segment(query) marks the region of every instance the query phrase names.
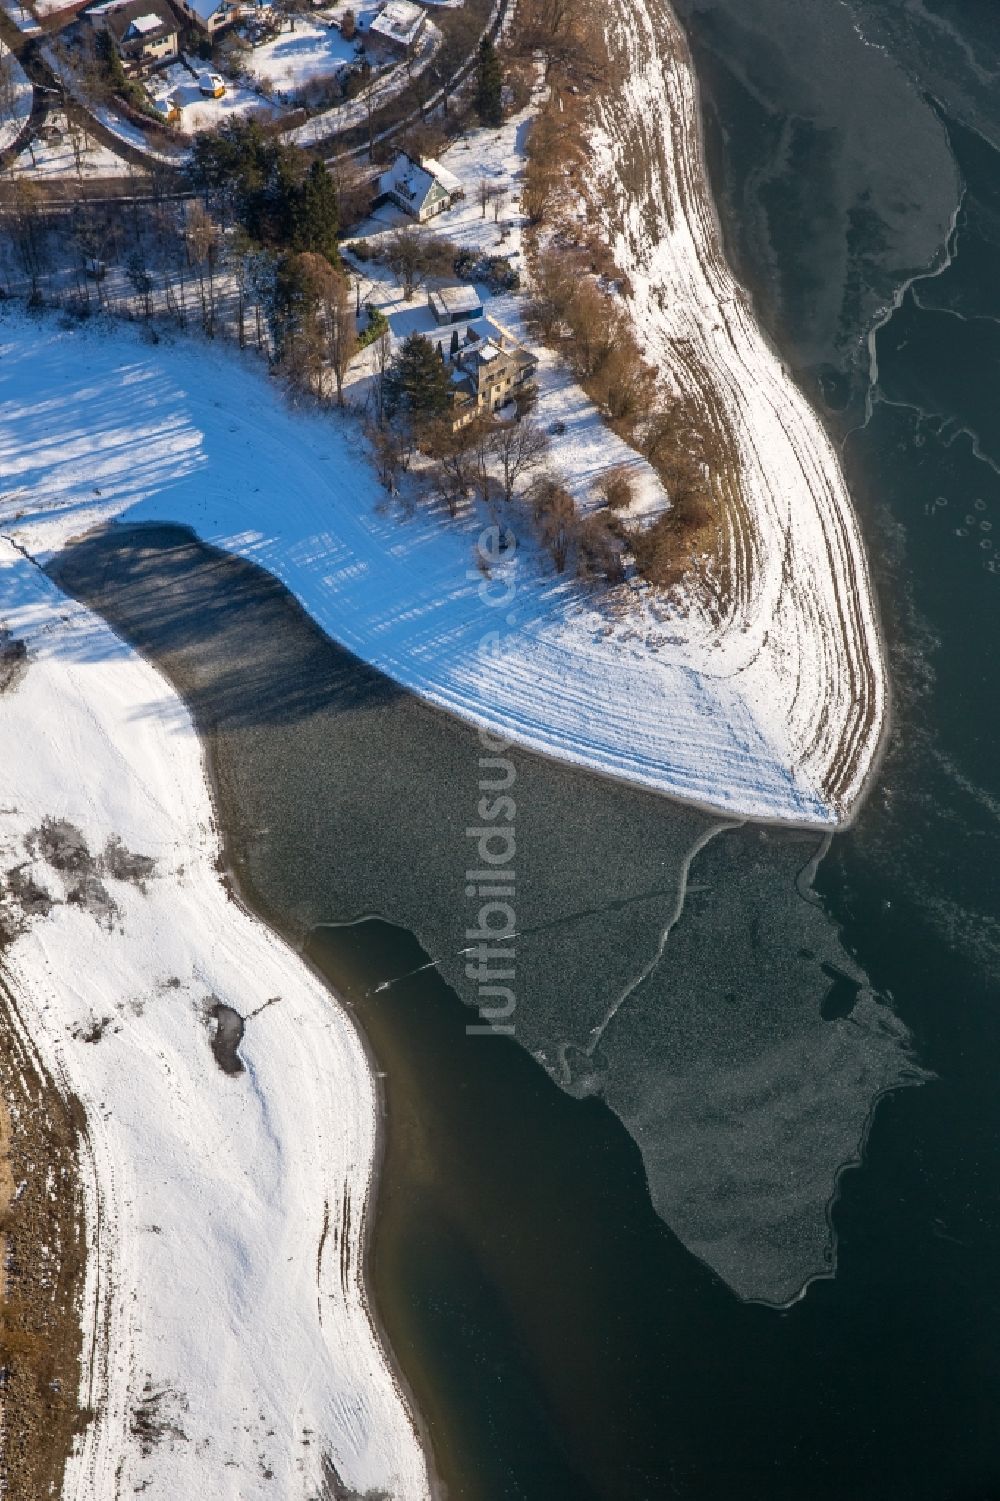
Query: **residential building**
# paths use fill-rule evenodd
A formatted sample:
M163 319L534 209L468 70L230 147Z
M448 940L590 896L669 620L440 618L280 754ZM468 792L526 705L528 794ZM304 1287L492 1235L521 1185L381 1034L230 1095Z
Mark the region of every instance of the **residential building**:
M428 304L436 323L440 326L449 325L483 317L484 305L475 287L466 285L439 288L428 293Z
M531 382L538 367L538 358L521 344L505 329L491 318L483 318L467 326L456 353L446 355L451 361L454 398L453 427L462 427L482 413L494 413L510 401Z
M179 8L187 20L206 36L211 36L242 17L247 7L232 0L177 0Z
M147 66L177 59L180 26L166 0L113 0L113 3L94 7L86 13L92 25L107 32L124 65Z
M407 53L413 47L426 25L427 13L421 6L409 0L389 0L368 25L369 34L388 44L395 50Z
M464 196L464 190L458 179L434 159L427 157L414 158L405 153L399 153L391 167L380 177L377 204L390 202L422 223L436 215Z

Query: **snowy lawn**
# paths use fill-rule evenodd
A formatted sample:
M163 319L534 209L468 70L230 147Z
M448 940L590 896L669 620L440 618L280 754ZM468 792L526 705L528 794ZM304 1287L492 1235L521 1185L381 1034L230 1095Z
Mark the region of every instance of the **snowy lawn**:
M404 67L395 56L387 51L376 53L373 48L370 52L370 60L378 74L371 92L371 110L377 111L404 89L411 79L423 73L430 65L443 39L440 31L432 22L428 22L418 40L410 67ZM364 124L368 115L369 103L364 97L356 96L319 113L288 134L287 139L305 147L324 141L332 136Z
M285 30L277 37L253 49L247 57L247 68L259 78L270 80L277 93L289 99L313 80L330 78L355 62L357 57L354 41L345 41L340 31L323 20L300 16L295 18L294 30Z
M62 177L107 177L126 174L130 169L124 160L91 136L84 141L82 131L79 136L79 154L75 149L66 117L62 112L52 111L46 118L46 127L60 131L59 141L39 135L16 158L14 170L27 176L42 179Z
M85 102L85 107L121 142L143 152L149 159L177 166L186 153L179 147L175 150L165 150L153 146L149 137L141 128L123 117L106 105L92 105Z
M21 1021L51 1074L83 1103L88 1125L83 1165L89 1247L83 1331L97 1358L85 1371L81 1400L95 1415L82 1431L62 1495L79 1501L142 1493L150 1501L202 1496L213 1501L261 1501L319 1496L326 1457L350 1493L427 1501L429 1491L422 1451L374 1335L362 1281L362 1223L375 1158L376 1100L364 1048L347 1015L290 949L227 894L217 870L219 845L199 740L185 708L158 673L0 538L0 619L29 648L26 674L0 701L0 875L19 865L54 901L4 952L5 977L17 997ZM212 1048L218 1002L246 1019L237 1072L223 1073ZM75 850L73 872L60 864L41 831L49 818ZM160 1441L151 1444L136 1420L145 1409ZM130 869L121 848L153 865ZM87 443L84 428L55 440Z
M278 111L252 88L225 75L226 93L218 99L202 94L197 77L208 71L219 72L215 65L193 63L195 75L180 61L156 72L147 82L147 91L154 100L174 99L180 109L180 118L176 126L186 134L193 134L205 129L214 129L229 119L257 115L263 119L273 118Z

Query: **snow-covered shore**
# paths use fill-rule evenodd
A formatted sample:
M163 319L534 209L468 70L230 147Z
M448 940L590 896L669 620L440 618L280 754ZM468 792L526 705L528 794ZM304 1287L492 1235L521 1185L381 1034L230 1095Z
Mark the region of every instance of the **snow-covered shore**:
M362 1246L376 1147L377 1101L363 1045L346 1014L289 948L227 893L217 867L219 844L200 745L186 709L160 675L87 610L69 600L7 541L0 540L0 619L28 648L27 671L0 699L0 877L16 866L53 900L47 915L37 910L4 954L4 974L49 1074L80 1099L86 1112L89 1174L85 1182L89 1251L83 1329L97 1351L80 1399L96 1411L70 1464L63 1496L88 1501L119 1495L312 1498L320 1493L325 1462L351 1493L383 1492L404 1501L430 1495L425 1461L406 1407L377 1340L362 1284ZM246 1020L237 1060L216 1037L220 1004Z
M731 683L756 722L769 727L776 752L820 797L837 823L853 814L878 754L887 716L887 682L870 576L860 530L837 455L822 423L761 331L749 300L726 263L704 160L696 77L685 37L668 0L631 0L614 9L607 36L623 80L600 109L600 125L592 138L609 241L630 282L632 316L651 358L681 388L710 390L739 452L741 502L730 515L731 580L721 620L700 623L700 657L706 677Z
M722 257L701 158L695 88L685 45L671 17L662 48L648 7L622 32L633 54L618 104L607 110L594 147L610 204L624 226L613 246L632 283L632 312L660 366L681 380L709 382L737 442L743 471L731 525L732 582L722 616L693 599L669 615L641 604L613 614L568 580L543 574L526 548L510 610L486 605L473 553L478 526L443 525L439 517L387 515L373 471L358 455L358 429L333 417L291 414L250 358L166 341L153 348L129 329L99 336L10 320L0 338L0 459L9 478L0 521L36 557L58 549L72 533L113 516L189 523L206 540L249 557L281 578L329 634L430 702L534 750L735 816L835 827L851 818L875 759L886 715L886 685L867 563L840 467L822 425L767 344ZM476 200L481 177L511 180L523 158L529 110L497 131L478 131L445 154L468 196L434 222L436 229L464 243L496 247L498 230L481 217ZM543 350L539 418L563 431L552 456L579 498L598 474L593 455L622 446L600 423L590 403ZM497 298L490 310L524 338L522 302ZM508 208L504 254L520 245L521 216ZM498 673L482 652L495 653L498 633L503 662Z

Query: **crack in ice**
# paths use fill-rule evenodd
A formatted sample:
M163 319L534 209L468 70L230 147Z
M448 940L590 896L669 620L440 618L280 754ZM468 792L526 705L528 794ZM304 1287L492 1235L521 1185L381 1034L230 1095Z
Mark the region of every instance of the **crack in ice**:
M595 1049L609 1026L627 1001L650 976L660 963L672 931L682 915L689 888L689 876L691 865L696 857L717 834L744 826L743 820L721 822L712 826L701 835L688 852L682 864L679 877L675 907L662 931L654 954L638 974L633 978L608 1009L603 1019L591 1030L590 1041L584 1051L586 1056L592 1057Z

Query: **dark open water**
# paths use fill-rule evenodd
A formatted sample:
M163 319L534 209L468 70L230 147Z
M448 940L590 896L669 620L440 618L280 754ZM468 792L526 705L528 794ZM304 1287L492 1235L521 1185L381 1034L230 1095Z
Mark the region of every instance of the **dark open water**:
M514 1040L467 1036L464 879L480 752L472 733L415 703L325 641L275 584L172 529L120 530L71 550L56 573L155 658L186 694L209 744L233 860L249 897L301 941L355 1006L384 1071L390 1130L372 1273L383 1317L424 1412L451 1496L495 1501L860 1498L982 1501L1000 1496L1000 929L996 538L1000 507L1000 37L991 0L684 0L704 86L712 165L732 254L775 336L837 431L870 546L890 643L897 718L882 778L855 830L836 839L808 885L816 841L754 829L715 831L702 815L517 755L518 1000ZM876 387L867 334L878 323Z

